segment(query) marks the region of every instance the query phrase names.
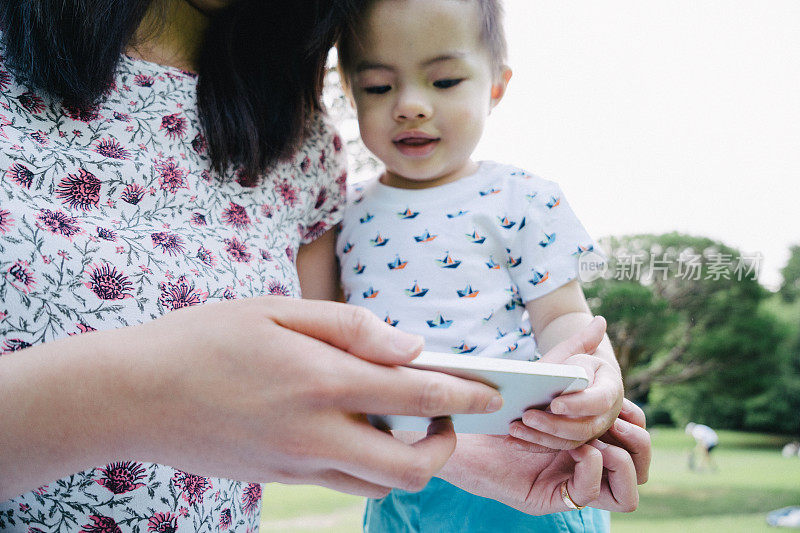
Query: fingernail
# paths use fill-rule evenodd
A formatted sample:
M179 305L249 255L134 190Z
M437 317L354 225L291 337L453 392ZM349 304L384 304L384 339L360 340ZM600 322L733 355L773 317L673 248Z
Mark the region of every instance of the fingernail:
M424 345L424 340L421 336L406 334L398 332L394 337L392 343L394 350L401 355L406 355L417 351Z
M559 402L559 403L554 402L550 404L550 411L554 414L565 414L565 408L564 404Z
M603 450L607 448L608 444L602 441L596 439L596 440L592 441L591 444L594 447L599 450Z
M626 422L625 422L620 419L616 419L613 424L613 428L616 432L621 434L626 432L627 431Z
M503 398L499 395L495 395L486 406L486 412L489 413L494 412L498 410L502 407L503 403Z

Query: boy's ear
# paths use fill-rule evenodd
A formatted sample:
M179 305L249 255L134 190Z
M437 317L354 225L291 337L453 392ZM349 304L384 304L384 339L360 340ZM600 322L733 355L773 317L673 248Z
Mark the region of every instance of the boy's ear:
M512 76L512 71L508 66L504 65L503 67L498 81L491 86L491 108L494 108L500 101L503 97Z

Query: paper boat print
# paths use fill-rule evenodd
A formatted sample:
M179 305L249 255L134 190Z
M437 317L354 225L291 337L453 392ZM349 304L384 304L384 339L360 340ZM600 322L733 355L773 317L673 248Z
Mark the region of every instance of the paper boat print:
M594 251L594 248L592 244L590 244L585 246L581 245L577 245L577 250L572 254L574 255L578 255L578 256L586 252L590 252Z
M549 234L544 234L545 236L543 240L539 242L539 245L544 248L555 242L556 236L556 232Z
M400 259L397 255L395 260L387 264L387 265L390 270L398 270L403 269L407 266L408 262Z
M454 354L467 354L472 352L476 349L476 345L474 346L468 346L464 341L459 345L451 348Z
M444 258L436 260L436 263L443 268L448 268L452 269L456 268L461 264L461 260L454 260L447 251Z
M416 217L419 213L419 211L413 212L408 207L405 211L398 213L398 216L402 219L412 219Z
M479 293L479 291L472 288L469 284L465 289L461 290L457 290L457 295L458 293L459 298L472 298L476 297Z
M389 241L389 239L388 239L383 238L379 232L375 238L370 240L371 245L376 247L381 246L385 246Z
M438 235L432 235L426 230L424 234L418 236L414 236L414 238L415 242L420 243L425 243L433 241L437 236Z
M482 236L478 234L476 230L474 230L472 234L466 234L467 237L470 241L471 242L475 244L482 244L485 242L486 238L485 236Z
M508 217L498 217L499 222L501 227L505 229L509 229L516 225L516 222L509 220Z
M416 281L413 286L409 289L405 289L405 293L410 297L424 297L430 289L426 288L420 288Z
M375 291L371 286L367 291L363 292L362 295L364 299L373 299L378 296L378 295L380 291Z
M549 279L549 272L541 273L537 271L534 271L534 277L528 281L533 285L537 286L542 283L543 283Z
M447 329L452 325L453 321L451 320L445 320L441 313L434 319L425 321L430 328Z

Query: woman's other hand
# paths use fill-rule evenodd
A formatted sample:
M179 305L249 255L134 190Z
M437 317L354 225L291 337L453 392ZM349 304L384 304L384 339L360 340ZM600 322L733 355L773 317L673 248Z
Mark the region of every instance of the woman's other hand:
M542 454L538 446L509 436L460 435L456 452L440 473L440 477L471 493L496 500L529 514L544 514L568 510L561 496L561 485L566 481L570 497L577 504L627 513L636 509L639 499L637 485L647 481L652 452L650 438L645 428L644 414L636 405L626 399L619 417L609 431L598 440L569 451L550 451Z
M448 459L457 442L448 419L432 423L427 437L414 444L405 444L370 426L362 413L432 416L499 409L500 395L490 387L442 374L395 366L411 361L422 348L422 340L390 327L366 310L342 304L275 297L265 297L182 309L141 326L87 334L31 348L0 358L0 400L6 401L0 415L5 428L0 443L4 451L0 464L4 487L0 498L11 497L68 474L106 462L131 459L167 464L193 473L251 481L317 484L364 496L383 496L391 487L420 490Z

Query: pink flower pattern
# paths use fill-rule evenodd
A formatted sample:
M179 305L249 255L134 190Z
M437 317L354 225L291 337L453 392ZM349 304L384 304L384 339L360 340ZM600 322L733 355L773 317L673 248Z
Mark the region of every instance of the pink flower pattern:
M100 197L100 192L101 184L99 179L91 173L81 167L76 174L69 174L61 180L56 190L56 197L72 209L80 209L84 211L90 210L97 205Z
M181 471L177 471L172 479L172 483L180 490L182 498L190 505L197 503L202 503L204 497L204 493L212 488L212 484L208 478L202 476L191 474Z
M244 207L231 201L230 203L230 207L224 210L222 214L222 218L225 223L239 230L246 229L251 223L250 219Z
M160 284L161 295L158 301L167 309L174 310L203 303L208 297L208 293L197 290L194 285L187 282L186 276L181 275L175 283L169 282L164 282Z
M145 486L141 481L144 479L146 471L141 463L128 461L109 464L105 467L97 470L104 475L95 481L105 487L114 494L122 494Z
M247 485L243 492L243 507L246 514L252 514L259 508L262 495L262 489L260 484L252 483Z
M93 515L88 518L91 520L91 524L85 524L80 533L122 533L122 531L117 523L112 517Z
M188 188L185 179L187 172L184 168L178 167L177 163L171 158L166 161L155 161L154 167L160 176L158 182L161 188L175 194L179 188Z
M0 209L0 234L8 233L14 221L9 211Z
M129 159L130 155L127 149L125 149L116 139L111 138L107 139L101 139L94 148L94 151L111 159Z
M68 106L18 82L5 65L0 45L0 249L0 353L10 353L67 336L143 323L180 307L271 294L298 297L299 285L293 260L299 247L339 222L343 194L337 181L344 173L344 153L336 155L335 133L319 118L312 119L309 136L292 161L280 162L258 187L244 188L236 182L236 168L221 176L210 168L207 141L202 133L196 105L196 77L179 70L123 57L105 100L93 107ZM123 459L97 466L0 503L0 530L89 533L258 530L261 485L197 476L165 465ZM318 163L324 150L326 171Z
M26 166L19 163L13 163L8 171L6 175L17 184L23 187L30 188L33 178L33 174Z
M157 512L148 521L148 532L167 533L175 533L177 530L177 525L178 517L170 513L165 513Z

